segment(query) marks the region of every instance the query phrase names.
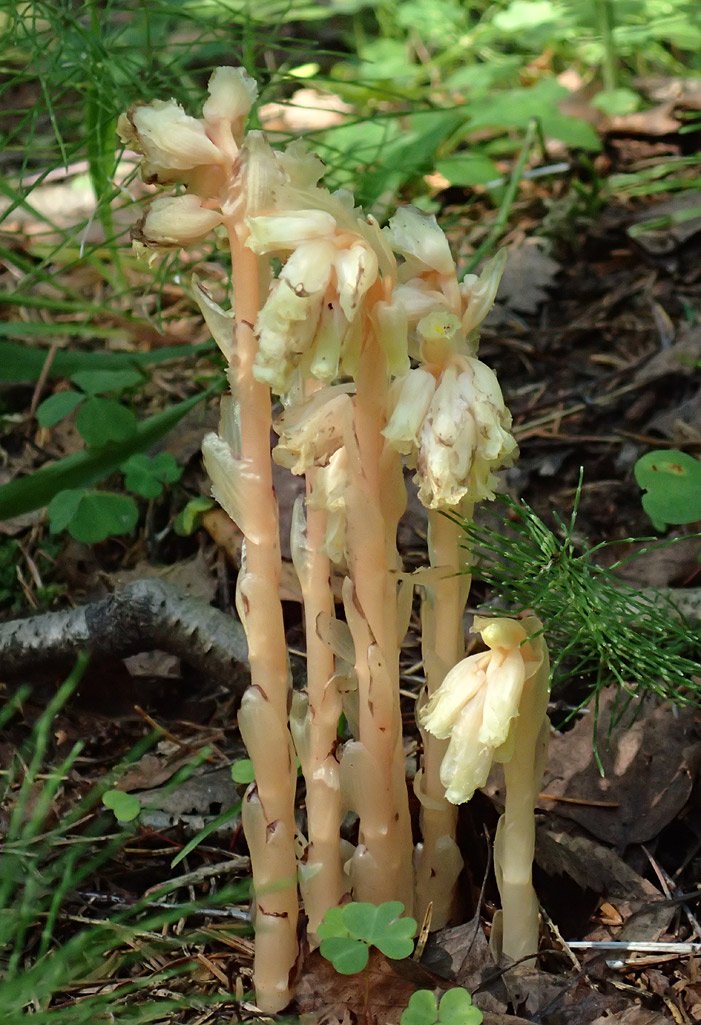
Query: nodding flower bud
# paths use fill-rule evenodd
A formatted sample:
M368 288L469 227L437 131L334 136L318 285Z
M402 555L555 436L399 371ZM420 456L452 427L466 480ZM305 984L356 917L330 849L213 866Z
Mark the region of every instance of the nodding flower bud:
M137 227L132 230L132 238L148 248L170 248L186 246L202 241L222 222L221 212L205 208L197 196L188 194L178 196L157 198L153 201L146 215Z
M134 106L119 117L117 131L121 140L143 155L142 174L144 180L161 184L181 183L191 185L191 172L209 165L231 164L238 154L237 143L243 131L243 122L257 94L256 84L242 68L220 67L215 70L208 83L210 95L203 108L203 119L198 119L186 114L182 107L173 99L166 101L156 100L146 105Z
M411 370L393 384L394 407L383 434L396 450L408 456L407 462L417 470L413 480L419 485L419 498L427 508L444 508L456 505L464 499L474 502L493 498L497 481L493 471L511 464L517 453L517 446L509 432L511 417L504 404L495 375L487 366L473 357L453 356L442 371L435 375L422 367Z
M428 732L441 739L451 739L441 766L440 775L449 802L457 804L469 801L475 790L485 785L492 762L509 760L511 749L508 742L513 723L518 715L524 685L538 670L543 660L542 645L530 642L528 628L541 626L533 616L525 623L508 619L487 619L476 616L473 629L481 635L489 650L465 658L448 672L442 684L419 713L420 722Z

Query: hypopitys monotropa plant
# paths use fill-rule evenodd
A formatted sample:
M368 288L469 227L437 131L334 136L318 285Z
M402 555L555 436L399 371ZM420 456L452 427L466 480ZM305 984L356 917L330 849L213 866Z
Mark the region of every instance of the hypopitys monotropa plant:
M447 240L434 220L409 207L399 211L385 230L355 207L351 194L320 188L323 165L300 141L274 152L260 132L244 133L244 121L255 96L255 84L241 69L216 69L200 119L189 117L173 100L134 107L119 120L121 138L143 156L142 173L147 182L183 187L179 195L155 199L134 235L136 247L149 252L200 243L213 229L227 238L232 258L232 306L221 309L199 283L194 296L227 362L231 394L222 401L220 431L205 438L203 452L214 495L240 528L245 538L236 604L248 637L251 679L238 720L256 775L243 804L243 825L250 848L256 904L255 998L263 1011L274 1012L287 1005L297 957L298 877L312 941L325 911L349 898L376 903L398 900L422 914L432 900L435 926L446 921L461 860L454 838L455 813L439 777L447 742L426 735L424 762L415 787L422 803L423 845L412 851L399 698L399 650L408 622L414 580L403 573L396 545L396 528L406 502L402 461L414 468L420 498L429 509L431 567L423 575L423 653L430 699L464 651L462 624L467 578L461 575L457 527L442 511L470 515L474 503L493 496L494 472L516 455L509 420L495 377L476 357L477 329L494 298L504 259L491 260L481 276L459 283ZM279 589L280 547L270 454L271 390L283 402L273 459L306 478L306 494L295 510L291 545L305 606L308 673L306 690L290 696ZM295 749L306 783L307 836L295 836ZM340 842L341 823L348 810L359 816L356 845ZM330 584L331 567L341 573L344 619L337 619ZM352 738L339 744L338 723L342 709L352 730ZM281 267L274 278L271 259Z

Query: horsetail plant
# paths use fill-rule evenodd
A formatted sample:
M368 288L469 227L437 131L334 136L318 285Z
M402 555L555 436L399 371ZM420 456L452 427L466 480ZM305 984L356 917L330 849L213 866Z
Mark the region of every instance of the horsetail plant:
M399 900L408 914L423 915L432 902L434 927L446 924L461 860L455 840L455 807L441 779L447 742L434 736L430 711L464 652L462 617L469 581L460 572L459 530L444 510L469 518L475 503L494 496L494 472L516 457L509 417L493 372L476 358L478 326L493 302L505 258L496 256L480 275L459 283L448 243L435 220L410 207L400 209L385 229L354 206L352 194L320 187L323 165L299 140L275 152L261 132L244 132L244 121L256 96L256 85L241 68L216 69L200 120L189 116L173 100L134 107L118 122L122 140L142 155L142 175L147 182L184 187L179 195L155 199L134 235L136 248L146 252L196 244L214 230L227 238L232 258L232 308L223 310L198 283L195 297L227 364L231 394L222 401L220 433L208 435L202 448L214 495L241 530L245 538L236 604L248 637L251 678L238 718L255 775L243 802L243 824L251 854L256 910L255 990L258 1006L267 1013L282 1010L291 998L297 956L298 878L312 945L326 912L348 900L377 904ZM291 547L304 601L308 672L306 690L291 695L279 592L280 546L270 453L271 394L278 396L284 408L274 425L279 437L271 459L306 479L305 495L294 510ZM424 762L414 787L422 805L423 844L413 850L399 699L399 656L416 580L423 586L423 655L427 679ZM403 573L396 542L397 524L406 504L403 461L414 468L420 499L429 508L430 566L416 578ZM306 784L306 836L298 835L295 824L295 753ZM341 840L341 821L349 811L359 818L356 845ZM330 570L341 574L344 619L336 618ZM337 735L342 711L353 735L342 744Z

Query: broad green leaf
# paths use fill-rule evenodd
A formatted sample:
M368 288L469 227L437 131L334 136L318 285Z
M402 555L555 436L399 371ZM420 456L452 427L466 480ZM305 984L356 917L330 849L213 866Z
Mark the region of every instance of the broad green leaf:
M438 1018L438 1006L436 996L430 991L425 989L414 992L410 998L407 1007L402 1013L400 1020L400 1025L436 1025Z
M438 1019L441 1025L479 1025L483 1020L482 1012L478 1008L473 1006L470 994L464 988L456 987L444 993L440 1002Z
M451 185L462 187L479 184L484 185L499 179L501 175L495 163L487 156L478 152L470 153L457 153L436 162L435 167L436 171L445 177Z
M71 380L87 394L92 396L119 391L141 384L144 379L142 374L136 369L125 368L123 369L106 370L100 369L78 371L72 375Z
M39 405L36 413L39 424L43 427L51 427L66 417L79 405L84 401L85 396L72 390L65 390L50 396Z
M549 0L513 0L505 10L496 13L493 19L493 25L501 32L508 34L530 34L533 30L546 28L550 32L556 27L560 13L557 7Z
M131 531L138 521L138 508L131 497L114 493L84 490L61 492L49 503L48 510L51 531L56 534L65 528L77 540L87 544L99 543L109 537L122 535Z
M143 453L137 453L133 455L120 467L125 474L125 484L128 490L147 498L156 498L162 493L163 484L173 483L180 478L182 471L172 454L167 452L162 452L153 457Z
M369 949L367 944L359 940L348 937L333 936L327 939L323 939L320 945L320 954L333 964L335 970L340 974L349 975L358 973L366 967L369 957Z
M533 86L503 91L484 99L477 105L471 108L468 127L470 131L480 127L515 128L525 130L529 122L535 117L540 121L544 134L561 140L572 146L595 151L601 148L600 139L592 127L585 121L562 114L557 106L568 94L567 90L553 79L544 79Z
M147 448L161 438L191 410L205 398L208 392L192 397L138 424L136 431L123 442L110 444L99 450L90 449L74 454L42 468L32 474L12 481L0 487L0 520L20 515L46 506L57 493L65 489L87 487L98 483L117 470L122 463L133 453Z
M231 777L233 781L239 784L249 784L254 781L255 775L252 760L244 758L238 760L231 765Z
M102 798L102 802L104 806L112 810L117 820L124 823L134 820L139 814L141 810L140 800L136 795L117 790L113 790L105 793Z
M665 529L668 524L684 524L701 520L701 462L687 454L676 450L650 452L639 459L634 468L635 480L645 492L642 497L643 508L658 529Z
M80 407L76 416L76 426L80 435L89 447L102 448L112 442L122 442L135 434L139 422L132 411L115 400L98 397L91 397Z
M78 488L64 490L55 495L49 504L47 511L50 519L52 533L60 533L68 527L78 509L83 497L86 493L84 489Z
M592 105L612 117L625 115L637 111L641 105L641 96L633 90L626 88L618 88L610 90L604 90L596 94L591 101Z

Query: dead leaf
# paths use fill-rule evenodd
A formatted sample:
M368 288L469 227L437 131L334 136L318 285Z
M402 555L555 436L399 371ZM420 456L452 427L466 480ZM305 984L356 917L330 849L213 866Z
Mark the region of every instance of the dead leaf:
M608 567L620 560L625 560L614 569L615 577L639 589L647 589L645 593L654 602L657 590L676 584L681 585L698 571L701 543L697 537L680 537L672 544L652 545L648 542L613 544L601 550L598 562L601 566ZM684 608L686 615L694 615L697 619L701 610L691 611L689 599L693 599L696 588L673 587L673 594L662 592L678 606Z
M599 1017L590 1025L668 1025L673 1019L635 1004L619 1012Z
M318 1014L326 1020L328 1015L340 1017L349 1010L357 1021L363 1021L366 996L369 1015L367 1020L382 1023L398 1023L402 1012L406 1007L412 994L416 989L425 988L422 976L427 972L416 962L407 961L408 971L414 970L416 981L398 974L395 970L395 963L388 962L379 951L371 949L368 969L356 975L345 976L337 973L330 962L323 958L318 950L307 957L296 991L296 1005L301 1014Z
M560 265L545 252L536 238L527 239L521 246L509 250L507 263L500 285L497 298L499 306L521 313L536 313L539 308L548 298L548 289L553 287L556 276L560 270Z
M692 444L699 444L701 440L701 387L695 393L672 408L658 413L649 420L645 426L646 433L657 432L677 446Z
M489 981L499 967L493 957L483 930L478 912L473 920L461 925L441 930L431 935L422 958L422 963L440 975L453 980L455 985L464 987L471 993L479 987L484 986L474 998L475 1005L481 1010L504 1014L508 1005L508 995L501 979L498 975L493 982Z
M701 231L701 211L701 195L700 191L688 190L677 195L668 201L648 206L634 218L632 225L628 229L628 234L635 237L635 241L647 252L657 256L670 253ZM647 222L656 221L660 217L669 222L659 228L651 226L650 230L641 231L642 226Z
M682 376L692 376L698 373L698 364L701 359L701 325L682 324L679 328L679 334L677 340L647 360L635 373L632 380L636 384L654 380L667 375Z
M623 861L616 852L581 833L540 824L537 831L536 862L548 875L565 874L583 889L588 889L611 898L648 901L660 896L658 890Z
M670 135L677 132L681 126L681 122L673 115L674 103L670 101L662 103L655 107L619 116L605 117L600 126L600 131L606 134L626 134L656 137Z
M332 127L343 123L353 109L334 93L321 92L312 88L303 88L296 91L286 104L274 103L266 104L260 108L259 115L263 127L269 131L287 131L297 133L309 130L317 131Z
M164 568L155 566L145 560L128 570L123 570L113 574L105 574L105 578L113 587L124 586L137 580L155 578L164 580L178 588L183 594L209 602L214 598L217 588L217 581L202 552L198 551L196 555Z
M602 694L600 702L598 744L605 775L601 776L595 760L593 748L593 714L584 716L573 729L552 739L542 793L567 798L570 803L541 800L540 805L580 824L594 836L622 849L632 843L643 843L653 838L676 817L688 800L699 762L701 747L697 733L695 709L633 700L624 721L613 727L609 736L609 726L615 693L613 687ZM611 807L598 806L590 802L609 803ZM636 710L639 714L633 723L630 718Z

